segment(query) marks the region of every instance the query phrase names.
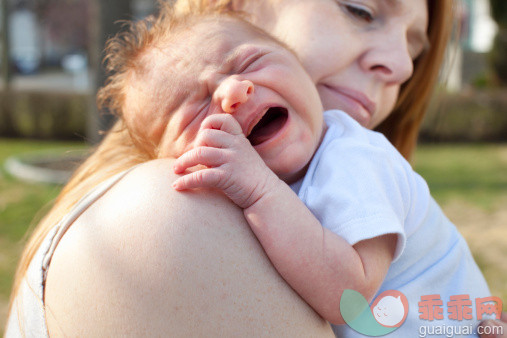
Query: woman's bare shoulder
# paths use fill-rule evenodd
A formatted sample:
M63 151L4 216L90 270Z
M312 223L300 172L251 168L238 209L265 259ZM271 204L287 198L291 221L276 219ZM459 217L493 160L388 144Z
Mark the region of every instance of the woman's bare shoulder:
M273 268L244 220L243 212L216 191L177 192L170 186L176 176L172 172L172 160L156 160L138 166L118 182L102 197L80 216L64 236L55 253L49 270L45 297L48 326L51 334L72 335L164 335L171 331L173 335L207 335L214 334L242 335L249 330L258 332L262 327L273 333L289 332L296 326L300 330L328 330L327 326L285 283Z
M139 221L150 220L165 220L168 215L171 219L175 217L191 217L195 215L207 214L209 210L224 209L230 212L235 212L238 216L242 214L240 209L222 194L216 191L207 190L178 192L173 189L171 184L179 176L173 173L173 159L159 159L144 163L136 167L114 186L99 202L96 206L107 212L120 213L128 212L140 217ZM116 205L119 200L121 205ZM187 215L185 211L191 211Z

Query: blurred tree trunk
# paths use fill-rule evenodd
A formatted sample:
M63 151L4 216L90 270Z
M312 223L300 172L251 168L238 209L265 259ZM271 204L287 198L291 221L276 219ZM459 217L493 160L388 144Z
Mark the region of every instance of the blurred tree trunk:
M118 22L120 20L128 20L132 19L131 0L93 0L91 3L90 19L89 23L90 27L90 44L89 55L90 65L92 72L92 83L94 90L91 98L90 109L87 125L87 140L92 143L97 143L102 139L101 131L107 131L110 127L114 119L112 115L107 112L99 112L96 105L95 98L97 90L104 84L106 77L102 66L103 52L107 39L113 36L120 30L121 26Z
M490 0L492 16L498 25L498 30L491 56L492 64L496 74L496 76L502 86L507 86L507 0Z
M1 16L0 20L1 24L1 61L3 89L0 94L0 135L5 136L16 136L16 131L14 125L12 110L12 102L10 93L11 75L9 56L9 32L8 15L9 11L8 0L1 0Z
M1 35L2 33L1 40L2 44L1 45L2 57L1 61L2 69L2 79L5 87L3 88L8 88L10 84L10 80L11 76L9 66L9 44L8 21L8 0L1 0L1 16L0 20L1 24Z

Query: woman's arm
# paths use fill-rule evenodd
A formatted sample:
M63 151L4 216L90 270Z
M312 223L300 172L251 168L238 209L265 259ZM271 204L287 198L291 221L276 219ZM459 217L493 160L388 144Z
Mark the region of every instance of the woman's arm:
M48 327L51 335L121 336L125 335L218 336L333 336L330 328L282 279L270 263L245 220L242 211L221 194L208 191L199 191L182 194L173 190L170 185L176 177L172 172L172 160L156 160L136 168L79 217L60 242L52 261L47 279L45 298Z

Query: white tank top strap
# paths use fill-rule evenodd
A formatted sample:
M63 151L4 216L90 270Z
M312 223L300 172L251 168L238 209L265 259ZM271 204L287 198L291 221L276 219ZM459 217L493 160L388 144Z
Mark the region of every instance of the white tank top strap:
M136 165L112 177L101 183L82 197L69 213L65 215L55 227L54 234L51 241L51 245L45 255L42 266L43 272L43 280L46 281L47 273L52 257L57 246L65 233L77 218L92 204L96 201L128 173L136 167Z
M83 197L59 223L52 228L43 241L31 261L14 299L9 315L6 328L5 337L48 337L48 332L46 324L46 307L44 303L44 291L47 274L52 257L58 244L66 232L76 219L91 205L96 201L128 173L133 170L135 166L110 178L98 185Z

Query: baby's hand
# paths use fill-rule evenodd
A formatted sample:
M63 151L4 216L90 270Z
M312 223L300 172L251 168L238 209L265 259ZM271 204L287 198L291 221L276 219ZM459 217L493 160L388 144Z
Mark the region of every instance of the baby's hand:
M243 134L241 127L234 117L229 114L214 114L209 116L203 121L197 136L194 148L181 155L176 161L174 168L175 173L180 174L189 168L203 164L206 168L189 173L179 178L172 184L176 190L182 190L196 188L216 188L221 190L235 203L242 208L248 208L256 202L278 183L279 179L266 165L247 139Z

